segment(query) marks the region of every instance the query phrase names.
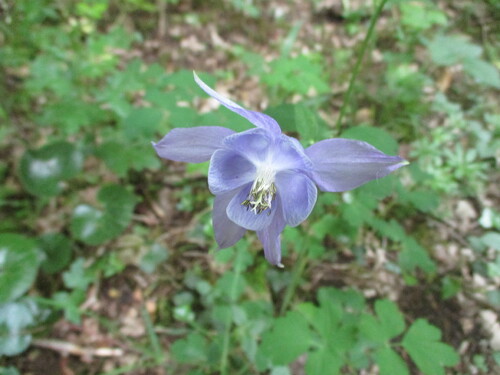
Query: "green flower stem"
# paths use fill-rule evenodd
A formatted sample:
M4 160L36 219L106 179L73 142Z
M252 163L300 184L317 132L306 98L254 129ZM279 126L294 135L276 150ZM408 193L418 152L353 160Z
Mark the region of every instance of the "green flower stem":
M307 236L306 239L302 241L302 246L298 246L301 250L298 254L292 273L292 278L286 289L280 309L280 315L283 315L285 313L289 306L295 293L295 291L299 283L299 279L302 274L307 262L307 258L305 255L307 251L308 245Z
M338 129L338 133L340 133L342 128L342 121L345 115L345 113L350 102L351 97L355 81L360 71L361 65L365 54L367 50L368 45L371 38L377 21L387 1L388 0L380 0L379 4L376 9L374 14L372 15L367 33L363 42L354 68L351 75L348 88L345 94L339 116L336 123L336 129Z
M230 309L226 316L222 351L220 363L220 375L228 375L228 362L230 341L230 337L232 322L232 313ZM241 251L236 247L236 254L234 264L234 268L235 276L232 281L231 286L229 297L230 299L230 307L236 302L236 295L237 287L242 271L242 267L240 261Z

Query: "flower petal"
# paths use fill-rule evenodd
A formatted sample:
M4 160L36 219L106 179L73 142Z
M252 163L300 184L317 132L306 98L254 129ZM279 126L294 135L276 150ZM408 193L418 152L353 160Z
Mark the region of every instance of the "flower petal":
M248 197L252 184L250 183L244 187L233 197L228 206L226 211L229 219L238 225L249 230L254 230L256 231L261 230L270 225L276 212L278 207L273 206L271 210L266 210L258 214L252 211L242 204Z
M266 259L272 264L282 268L283 266L281 263L281 233L285 226L285 221L281 212L281 210L277 210L273 220L270 225L265 228L261 230L257 231L257 235L263 246Z
M258 112L247 110L230 100L217 93L216 91L212 89L207 85L199 78L195 72L193 72L195 81L207 94L211 96L218 101L224 106L234 112L244 117L257 127L263 128L276 134L282 132L278 124L274 119L267 115Z
M273 139L271 139L269 132L260 128L254 128L246 131L234 134L224 139L223 145L227 148L232 150L240 154L249 160L254 164L258 164L267 159L267 156L271 150L271 146L273 145Z
M238 193L238 189L220 194L215 197L212 215L212 219L215 236L215 240L221 249L233 246L237 242L239 241L246 231L246 229L236 224L229 219L226 212L226 208L233 197Z
M399 156L389 156L367 143L362 141L336 138L321 141L309 147L305 151L312 161L314 166L313 178L315 183L324 191L339 192L350 190L370 181L376 179L384 177L393 171L409 163Z
M291 171L281 172L276 175L276 180L277 192L280 198L281 205L284 219L287 225L296 226L306 219L311 212L316 202L317 196L317 190L315 185L311 179L303 174Z
M211 159L208 174L208 182L210 191L214 194L218 194L224 192L229 191L242 186L254 180L256 170L254 165L240 154L230 150L221 149L214 152Z
M199 163L209 160L214 151L222 147L223 139L230 135L234 134L234 131L223 127L215 126L202 126L190 128L176 128L172 130L158 143L152 143L158 155L163 158L176 161Z

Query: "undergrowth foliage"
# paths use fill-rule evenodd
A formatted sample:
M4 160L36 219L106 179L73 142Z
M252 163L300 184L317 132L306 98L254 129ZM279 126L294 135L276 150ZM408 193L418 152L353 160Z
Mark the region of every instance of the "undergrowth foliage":
M500 371L499 333L500 223L498 184L500 121L496 91L500 86L498 43L491 38L499 29L490 16L500 11L496 2L399 1L342 2L342 7L331 7L325 2L268 2L226 0L213 7L197 1L161 0L105 0L54 2L47 0L0 0L0 301L0 375L37 373L37 358L54 357L75 374L309 374L492 374ZM188 166L160 161L149 143L176 128L222 125L237 133L249 130L249 121L225 109L215 109L192 80L192 71L213 71L215 60L218 71L202 74L206 84L274 118L286 134L299 140L303 148L332 137L365 141L387 155L402 155L411 165L350 192L319 194L315 207L300 227L286 227L281 235L284 269L273 268L260 255L262 247L256 236L247 235L228 249L218 250L209 211L214 202L207 189L208 162ZM310 14L310 20L294 19L292 10ZM453 317L445 315L447 305L456 307ZM220 17L230 25L219 29Z

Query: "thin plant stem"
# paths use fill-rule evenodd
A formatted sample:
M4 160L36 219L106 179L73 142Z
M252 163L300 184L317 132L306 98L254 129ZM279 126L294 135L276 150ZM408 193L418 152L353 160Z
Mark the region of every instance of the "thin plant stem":
M379 4L376 9L374 14L372 15L367 33L364 39L354 68L351 75L348 88L344 96L342 105L339 116L336 122L336 126L335 126L339 134L342 129L342 121L345 115L346 110L350 103L352 93L356 79L360 71L361 66L370 40L374 31L374 28L379 17L387 1L388 0L380 0Z
M230 337L232 322L232 317L231 310L228 310L225 321L225 326L223 338L223 344L220 365L220 375L228 375L228 362L230 341ZM241 276L242 269L241 265L240 260L241 251L236 247L236 255L234 265L235 275L232 281L230 291L229 298L231 307L236 301L236 295L237 287L239 280Z
M299 282L300 275L302 274L304 269L307 262L307 258L305 255L307 251L307 245L308 241L304 240L302 243L301 249L295 262L294 268L292 272L292 278L287 286L280 309L280 315L283 315L286 311L291 302L294 295Z

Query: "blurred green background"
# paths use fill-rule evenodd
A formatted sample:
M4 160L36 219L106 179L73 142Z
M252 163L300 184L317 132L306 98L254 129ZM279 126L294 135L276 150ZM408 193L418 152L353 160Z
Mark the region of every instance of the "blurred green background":
M276 375L372 374L391 375L500 374L500 170L500 73L500 3L495 0L342 0L185 0L0 0L0 375L37 374L267 374ZM297 228L287 228L283 234L283 270L268 265L254 233L249 233L231 249L217 251L210 218L213 199L206 186L208 163L189 165L159 160L151 146L172 128L219 124L240 131L252 127L246 120L217 105L194 84L192 69L217 90L249 108L274 116L287 134L297 137L305 147L324 138L345 137L367 141L385 152L404 156L412 165L346 194L322 193L310 218ZM359 74L352 76L359 62Z

